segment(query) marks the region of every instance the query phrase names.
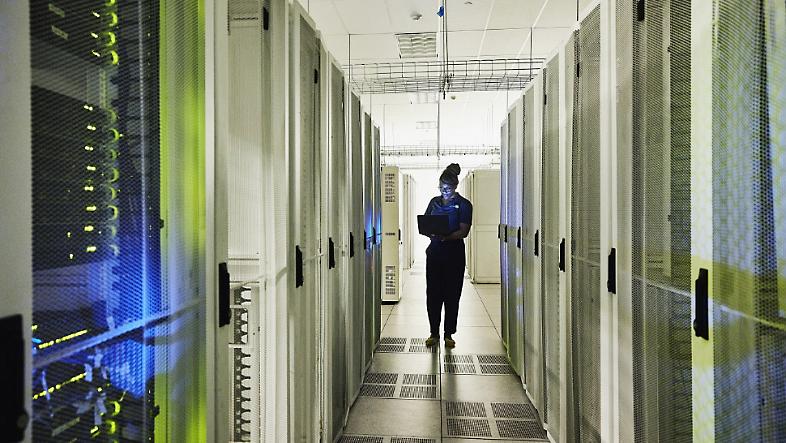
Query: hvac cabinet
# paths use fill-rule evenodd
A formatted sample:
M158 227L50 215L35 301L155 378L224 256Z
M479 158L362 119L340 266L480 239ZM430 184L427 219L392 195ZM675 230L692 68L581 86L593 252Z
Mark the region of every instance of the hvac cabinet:
M463 182L465 195L474 205L474 218L467 244L467 256L469 275L474 283L500 283L500 267L497 258L500 253L499 243L493 239L498 234L494 231L497 227L496 216L499 212L500 170L475 170L470 172Z
M400 191L401 200L399 225L401 226L401 236L402 240L401 257L401 269L411 269L414 262L414 238L417 231L416 220L416 211L414 207L416 188L416 183L413 177L408 174L402 174L401 178Z
M387 166L382 168L383 193L382 210L382 262L384 289L381 297L383 302L397 302L401 299L402 280L401 282L402 256L402 235L401 214L404 210L402 186L404 179L397 166Z

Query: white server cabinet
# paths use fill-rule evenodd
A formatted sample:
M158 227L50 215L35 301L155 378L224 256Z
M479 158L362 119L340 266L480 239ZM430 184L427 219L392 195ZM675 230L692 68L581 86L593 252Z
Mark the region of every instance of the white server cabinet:
M533 80L524 94L523 143L523 168L522 180L523 184L521 216L522 220L522 249L523 279L522 277L524 314L524 352L526 363L525 377L528 391L542 418L545 409L543 388L544 384L543 321L541 282L541 222L540 218L541 208L540 197L541 173L540 159L542 150L542 118L544 99L542 88L542 74Z
M364 318L363 327L364 333L363 344L364 368L370 364L374 349L374 308L375 302L374 297L375 285L375 262L376 224L374 207L375 201L374 169L373 156L372 120L369 114L364 112L362 119L363 178L363 190L364 248L365 264L363 276L365 286L363 295L364 303Z
M509 168L507 193L509 202L507 206L508 218L508 272L509 278L508 301L508 352L513 368L520 374L526 384L524 344L525 325L524 284L529 280L524 280L523 253L524 240L528 237L522 218L524 207L524 199L523 188L524 182L523 169L526 158L524 154L524 130L523 126L525 109L523 99L519 98L511 108L508 117L508 162Z
M497 258L500 253L500 247L498 241L494 239L498 234L497 214L500 210L500 170L474 170L469 176L467 181L468 197L473 205L473 217L470 235L467 242L469 252L468 257L470 278L476 283L500 283L500 264Z
M382 230L382 193L380 143L381 143L380 131L378 126L374 125L372 132L372 161L374 184L374 198L373 213L375 238L374 241L374 269L373 276L374 280L373 303L373 333L372 349L375 349L381 334L382 278L383 274L382 261L382 241L383 237Z
M297 3L292 3L289 24L289 57L290 75L293 80L290 86L289 120L290 140L290 188L291 238L294 273L292 296L289 300L290 325L289 334L290 360L290 396L289 427L291 440L308 441L318 440L320 435L321 402L314 399L320 399L318 346L321 338L321 308L319 304L322 278L321 221L321 186L323 167L320 135L323 109L320 78L321 44L313 21Z
M348 371L349 375L348 386L348 398L350 405L358 394L365 370L365 353L364 348L365 324L365 277L366 273L365 254L366 245L365 224L364 181L362 130L363 115L359 97L348 89L347 94L349 107L347 107L349 135L350 165L349 185L351 229L349 244L350 265L352 286L347 323Z
M500 281L502 341L507 350L510 356L509 339L510 322L509 313L510 306L509 299L508 249L508 212L507 208L509 203L508 186L509 165L508 126L507 116L503 121L500 131L501 141L501 148L500 155L501 159L500 168L500 222L498 230L499 243L500 247Z
M327 141L328 165L328 176L323 195L327 203L325 221L327 228L326 252L327 266L326 278L327 284L322 290L323 321L323 359L322 386L325 399L323 409L325 433L334 442L340 435L349 406L346 393L347 385L347 337L346 324L348 320L347 312L350 301L348 262L349 205L347 179L348 154L345 133L346 122L344 110L345 84L343 72L337 62L326 54L323 54L323 85L327 90L328 110L327 131L322 131Z
M545 371L543 382L544 403L541 418L547 424L550 435L558 442L563 436L565 399L563 395L564 375L564 358L565 342L564 338L565 306L560 293L561 289L560 275L565 269L565 252L566 243L561 231L562 219L560 207L564 199L564 189L560 187L560 151L562 147L560 120L561 89L560 84L564 74L560 53L556 53L547 63L546 68L542 71L544 106L542 121L541 190L541 258L541 269L543 352Z
M599 440L601 431L601 335L601 299L600 275L601 265L600 238L601 234L600 194L601 180L600 176L601 160L600 132L600 8L595 8L582 22L575 41L577 67L574 82L574 112L571 175L571 280L572 390L576 395L572 403L575 427L570 435L583 441Z
M401 270L403 266L401 262L402 236L401 214L405 211L405 203L403 199L402 186L404 179L398 167L392 166L382 167L383 196L382 201L382 259L383 281L384 285L381 298L383 302L398 302L401 297L402 282L401 275Z

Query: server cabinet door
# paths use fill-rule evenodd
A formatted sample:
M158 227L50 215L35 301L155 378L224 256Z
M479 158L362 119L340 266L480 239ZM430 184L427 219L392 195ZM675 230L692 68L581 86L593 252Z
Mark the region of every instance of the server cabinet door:
M365 252L366 236L364 194L362 136L362 112L359 98L353 93L349 93L349 126L351 163L350 170L350 190L354 247L354 253L351 259L352 278L353 284L350 309L350 321L348 321L349 372L348 388L349 402L353 401L360 388L360 383L364 375L365 367L364 335L365 327Z
M703 283L699 274L695 294L696 334L707 332L712 348L713 377L714 438L719 441L778 441L786 438L786 415L783 408L786 391L783 363L786 359L786 324L784 311L783 257L785 233L783 202L784 100L783 86L786 75L786 57L783 46L786 33L786 5L778 1L747 2L732 0L716 0L714 4L712 51L712 142L710 166L697 173L704 177L712 170L712 265ZM708 423L702 420L695 426L706 427ZM702 411L710 405L701 405Z
M572 151L571 214L571 293L572 315L572 366L574 417L575 441L600 441L600 341L600 205L600 68L600 11L597 7L582 22L576 41L576 54L577 66L575 79L574 121Z
M507 118L503 123L500 130L501 144L500 159L500 221L498 233L500 248L499 247L500 275L501 318L502 340L510 356L510 341L509 337L510 325L510 319L509 312L511 308L509 300L508 250L507 235L507 225L508 221L507 212L507 207L509 199L508 191L509 155L508 137Z
M320 78L320 45L312 21L299 6L293 4L290 16L290 72L293 89L290 93L290 156L291 226L293 238L292 247L296 260L295 267L298 268L294 294L290 299L290 344L291 350L290 371L294 371L290 380L290 439L294 441L312 441L319 438L320 402L314 400L319 398L318 345L321 335L319 295L322 263L320 239L320 187L322 170L320 140L321 107Z

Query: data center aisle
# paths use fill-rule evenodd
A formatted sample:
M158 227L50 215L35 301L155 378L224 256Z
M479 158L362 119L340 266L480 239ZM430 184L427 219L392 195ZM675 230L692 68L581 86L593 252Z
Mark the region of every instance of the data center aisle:
M373 363L365 378L359 398L352 408L341 443L444 443L509 441L528 442L547 441L545 433L536 419L536 412L527 397L519 379L508 365L500 335L500 298L498 285L475 285L465 279L459 314L458 329L454 337L458 345L453 350L446 350L443 342L431 351L422 344L429 333L425 304L425 269L422 263L416 263L412 270L404 273L404 297L397 305L383 305L383 326L381 343L376 350Z

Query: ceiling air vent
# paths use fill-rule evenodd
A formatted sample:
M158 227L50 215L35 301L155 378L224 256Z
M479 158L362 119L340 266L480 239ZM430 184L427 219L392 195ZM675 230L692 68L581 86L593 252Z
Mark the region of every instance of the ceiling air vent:
M398 39L400 58L437 58L436 47L436 33L432 32L426 33L409 33L395 34Z

